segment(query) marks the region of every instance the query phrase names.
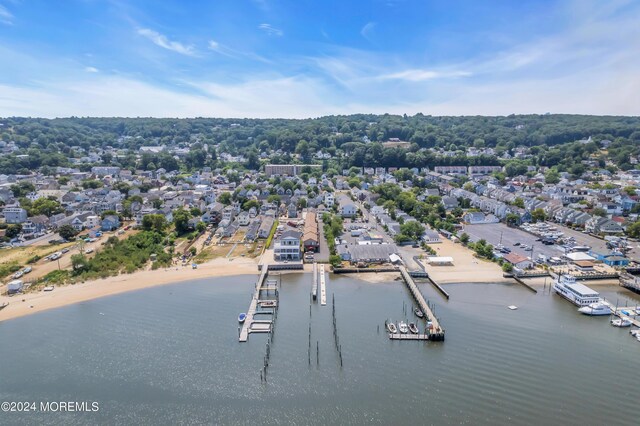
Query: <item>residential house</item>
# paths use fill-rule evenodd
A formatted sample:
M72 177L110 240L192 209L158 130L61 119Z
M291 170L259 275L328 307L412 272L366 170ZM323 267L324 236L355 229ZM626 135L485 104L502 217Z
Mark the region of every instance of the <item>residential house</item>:
M274 246L274 260L299 260L301 256L300 244L301 240L301 233L293 230L289 230L284 232L283 232L279 240L275 241Z

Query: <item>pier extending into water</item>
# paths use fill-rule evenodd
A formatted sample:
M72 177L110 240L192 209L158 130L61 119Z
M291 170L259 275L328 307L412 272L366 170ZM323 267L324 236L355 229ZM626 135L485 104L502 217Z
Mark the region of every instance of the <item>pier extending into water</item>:
M314 261L313 266L313 274L312 281L313 279L312 292L312 296L313 300L317 300L318 281L317 262Z
M320 297L321 305L326 305L326 290L325 269L325 265L320 265L319 277L320 279Z
M389 333L388 337L392 340L420 340L425 341L430 340L429 335L427 334L412 334L406 333L408 334L396 333Z
M427 328L427 332L429 340L438 341L444 341L445 333L444 329L441 326L437 318L419 290L413 279L404 266L398 266L403 279L418 305L431 324L431 329Z
M255 286L255 290L248 310L246 314L246 317L239 334L239 342L247 342L250 333L268 333L272 331L273 327L273 319L268 320L256 319L257 315L275 314L278 304L276 280L270 281L266 280L269 270L269 265L265 265L261 269L261 273ZM276 293L276 299L264 300L259 299L262 291L273 291ZM258 307L263 308L272 308L272 311L258 311Z

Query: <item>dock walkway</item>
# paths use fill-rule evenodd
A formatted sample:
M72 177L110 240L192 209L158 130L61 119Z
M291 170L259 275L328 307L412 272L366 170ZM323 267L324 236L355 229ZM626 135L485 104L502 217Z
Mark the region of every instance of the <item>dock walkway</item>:
M602 303L608 306L612 310L612 314L622 319L628 320L635 326L640 328L640 321L637 316L633 315L628 315L622 312L623 311L629 312L632 311L637 311L640 307L640 306L636 307L626 307L628 306L623 307L619 306L617 307L611 303L603 299Z
M394 340L425 340L423 341L429 340L429 335L427 334L409 334L393 333L389 333L389 339Z
M324 265L320 265L320 287L321 305L326 305L326 290L325 271L325 267Z
M264 290L263 285L268 274L269 265L266 265L262 268L261 273L255 286L255 290L247 314L246 318L242 326L239 337L239 342L246 342L248 339L249 333L254 332L264 332L262 327L252 329L253 322L258 322L254 318L258 306L260 302L259 298L261 290Z
M314 260L313 267L313 276L312 280L313 280L312 290L312 294L313 300L317 300L318 280L317 264Z
M438 320L429 306L412 278L404 266L399 266L399 269L403 278L419 307L426 316L428 320L432 323L432 330L428 330L429 340L440 341L444 341L444 330L441 326Z

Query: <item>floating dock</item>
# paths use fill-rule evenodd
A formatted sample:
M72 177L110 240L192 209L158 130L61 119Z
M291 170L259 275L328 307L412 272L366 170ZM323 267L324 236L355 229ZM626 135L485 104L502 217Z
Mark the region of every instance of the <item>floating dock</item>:
M272 330L273 320L259 320L255 318L258 315L272 314L274 312L258 311L257 307L271 307L275 310L277 307L277 300L260 300L260 295L261 291L268 291L273 290L277 292L276 280L266 280L270 265L266 265L261 269L261 273L255 286L255 290L248 310L247 315L239 334L239 342L247 342L250 333L267 333Z
M318 280L317 264L314 260L313 267L313 275L312 294L313 300L317 300Z
M412 294L419 307L425 315L432 325L432 329L427 331L430 340L435 341L444 341L445 333L438 320L417 287L413 279L404 266L398 266L404 281Z
M410 340L414 341L416 340L420 341L425 341L430 340L428 334L411 334L393 333L389 333L388 335L389 339L394 340Z
M622 311L635 311L640 309L640 306L636 307L627 307L629 306L621 307L619 306L617 307L611 303L603 299L602 303L608 306L611 310L613 315L618 317L622 319L628 320L635 326L640 328L640 321L637 316L624 314Z
M325 267L324 265L320 265L320 270L319 274L320 282L320 297L321 305L326 305L326 290L325 271Z

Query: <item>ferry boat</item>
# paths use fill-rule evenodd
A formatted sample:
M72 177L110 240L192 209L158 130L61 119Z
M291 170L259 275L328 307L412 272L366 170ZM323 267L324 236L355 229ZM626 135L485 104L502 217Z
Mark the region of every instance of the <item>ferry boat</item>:
M588 306L588 305L600 302L599 293L580 283L577 283L575 277L567 274L559 277L554 284L554 290L558 294L577 306L582 307Z
M609 306L608 306L603 303L599 302L597 303L593 303L582 307L578 309L579 312L586 315L597 316L606 315L610 315L612 312Z

